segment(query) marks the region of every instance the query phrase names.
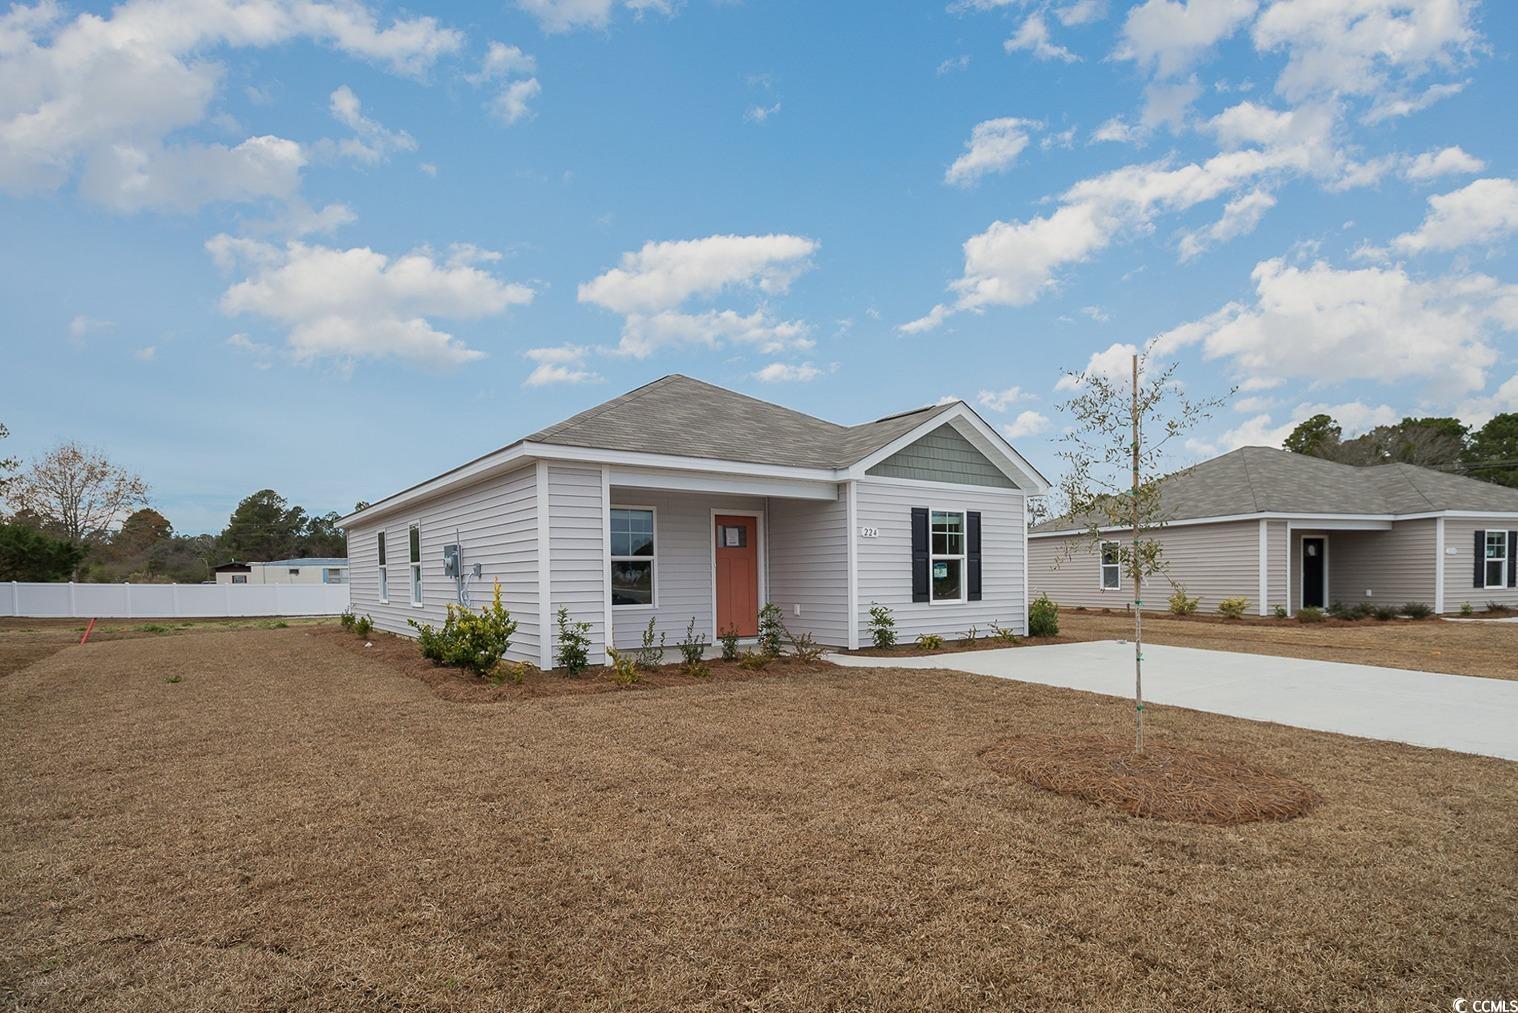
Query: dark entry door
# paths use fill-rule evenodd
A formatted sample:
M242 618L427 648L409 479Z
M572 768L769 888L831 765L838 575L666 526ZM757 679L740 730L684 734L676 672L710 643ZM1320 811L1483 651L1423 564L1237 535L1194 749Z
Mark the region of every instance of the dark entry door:
M1323 608L1326 604L1326 539L1321 537L1304 537L1301 543L1302 547L1301 572L1302 581L1301 594L1301 603L1303 607Z

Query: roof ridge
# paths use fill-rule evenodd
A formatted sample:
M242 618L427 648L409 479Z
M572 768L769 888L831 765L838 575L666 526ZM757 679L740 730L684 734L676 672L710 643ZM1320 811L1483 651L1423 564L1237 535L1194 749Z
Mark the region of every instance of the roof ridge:
M532 435L540 441L557 434L571 423L582 424L612 409L630 403L679 376L681 374L668 374L586 410L574 414Z
M668 379L678 378L735 396L758 404L840 429L846 429L850 427L790 407L700 379L682 374L671 374Z
M1248 455L1240 455L1240 458L1251 500L1254 506L1256 511L1262 510L1260 499L1256 491L1253 474L1249 466Z

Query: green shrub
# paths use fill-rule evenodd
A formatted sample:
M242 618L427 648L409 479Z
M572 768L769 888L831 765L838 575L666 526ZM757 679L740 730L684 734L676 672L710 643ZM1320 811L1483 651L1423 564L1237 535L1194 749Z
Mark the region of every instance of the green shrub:
M482 676L491 672L509 649L517 624L502 604L502 594L499 582L494 583L491 603L477 612L451 603L447 605L445 621L441 631L409 619L408 624L417 630L417 640L421 655L437 664L463 668Z
M994 622L990 624L993 633L996 637L1004 642L1011 644L1015 644L1019 642L1019 636L1013 628L1001 625L998 623Z
M1169 609L1172 614L1181 616L1194 614L1199 606L1200 596L1187 596L1184 586L1177 584L1169 598Z
M1298 609L1297 616L1298 621L1302 623L1316 623L1324 621L1325 617L1323 610L1310 606Z
M1372 609L1372 616L1378 621L1388 621L1398 616L1399 612L1398 608L1391 606L1377 606Z
M919 647L928 650L937 650L942 648L944 642L942 637L936 634L923 634L918 637L916 642Z
M611 668L611 681L620 687L627 688L635 685L640 682L641 677L634 659L630 656L613 648L608 647L607 652L612 663Z
M1401 614L1413 619L1420 619L1425 618L1431 615L1433 610L1428 604L1421 602L1408 602L1403 605L1401 609Z
M869 612L870 617L869 624L873 645L878 649L888 649L895 646L897 639L894 620L891 610L887 607L876 602L872 602Z
M1028 635L1034 637L1050 637L1058 635L1059 630L1058 617L1058 606L1048 597L1047 593L1042 593L1029 606Z
M1463 602L1459 610L1460 615L1465 617L1474 616L1474 609L1470 602Z
M719 635L721 646L721 656L724 661L736 661L740 656L739 641L740 635L735 626L730 625L727 629L723 630Z
M642 635L642 645L636 652L636 664L640 669L651 671L659 667L663 662L666 637L662 632L658 634L658 640L655 644L655 618L651 617Z
M354 626L354 630L359 638L364 639L368 639L373 627L373 622L371 617L367 614L356 618Z
M780 607L772 602L767 602L758 614L758 647L761 652L773 658L780 657L783 653L784 645L787 635Z
M1248 598L1241 596L1222 599L1218 605L1218 612L1226 618L1233 619L1241 619L1245 614L1249 604Z
M689 674L705 675L710 673L705 670L703 662L708 642L695 631L696 620L693 615L688 626L686 636L676 644L683 658L682 670Z
M794 658L801 662L809 664L816 662L821 658L824 652L823 648L815 642L813 634L807 632L791 636L790 641Z
M339 618L340 627L346 631L352 631L356 622L356 618L350 607L341 612Z
M1347 609L1346 614L1347 618L1356 620L1368 618L1374 615L1376 609L1369 603L1365 602L1361 602Z
M738 663L740 668L748 670L764 670L772 660L770 656L750 650L743 653Z
M172 628L164 624L150 623L146 623L135 627L135 631L158 634L170 632Z
M569 623L567 608L562 606L557 611L557 638L558 644L555 660L556 667L563 669L568 676L577 677L589 667L589 650L591 645L589 636L590 624L582 621Z
M1273 607L1272 612L1274 617L1280 619L1284 619L1288 617L1288 611L1286 607L1279 604Z

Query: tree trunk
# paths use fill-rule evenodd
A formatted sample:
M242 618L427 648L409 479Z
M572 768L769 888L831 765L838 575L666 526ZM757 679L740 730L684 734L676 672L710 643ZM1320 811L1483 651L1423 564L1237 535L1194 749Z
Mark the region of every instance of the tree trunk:
M1142 675L1142 562L1139 555L1140 525L1139 507L1140 463L1139 370L1137 354L1132 357L1131 421L1132 425L1132 501L1133 521L1130 566L1133 581L1135 630L1134 646L1135 654L1135 705L1136 709L1135 752L1142 754L1144 746Z

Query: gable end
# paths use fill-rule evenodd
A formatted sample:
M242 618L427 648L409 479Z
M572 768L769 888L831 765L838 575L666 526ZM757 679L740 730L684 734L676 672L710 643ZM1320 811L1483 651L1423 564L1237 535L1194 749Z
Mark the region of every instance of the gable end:
M1005 474L951 425L947 423L937 428L868 469L867 474L873 476L1012 489L1017 487Z

